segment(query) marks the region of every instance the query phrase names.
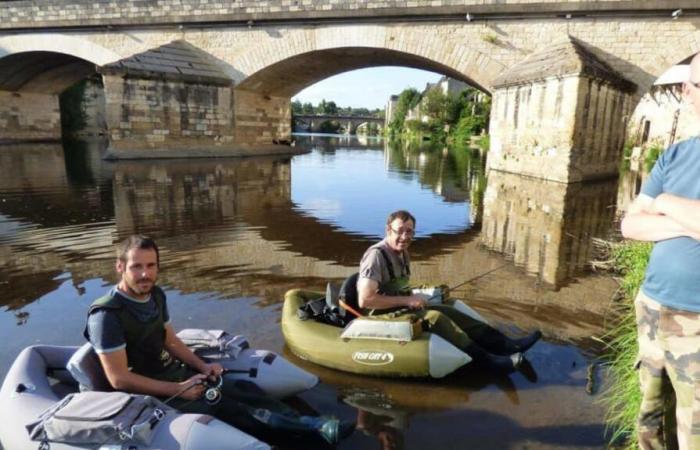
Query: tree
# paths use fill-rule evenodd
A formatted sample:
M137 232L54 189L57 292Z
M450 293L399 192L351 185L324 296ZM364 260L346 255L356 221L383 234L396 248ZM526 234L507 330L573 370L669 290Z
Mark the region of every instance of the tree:
M309 102L303 104L302 109L303 114L307 115L311 115L315 113L315 110L313 104Z
M390 130L393 132L400 132L403 128L406 115L411 106L416 104L420 99L420 95L418 91L412 87L401 92L398 99L394 115L389 125Z
M302 104L299 100L295 100L291 102L292 114L298 115L303 113L303 108Z

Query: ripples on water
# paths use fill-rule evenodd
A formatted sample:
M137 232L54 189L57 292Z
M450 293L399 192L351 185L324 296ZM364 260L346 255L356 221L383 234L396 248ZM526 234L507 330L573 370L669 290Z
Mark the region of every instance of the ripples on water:
M279 327L280 302L286 289L298 287L322 288L329 279L338 282L354 271L364 250L382 236L386 214L398 208L410 209L418 218L418 236L412 248L414 278L453 285L490 270L497 269L457 292L495 323L515 334L541 327L547 339L529 353L536 374L496 376L465 369L442 380L375 380L339 373L289 358L322 376L323 385L302 396L311 406L361 421L365 429L340 446L347 449L377 448L377 442L396 442L396 448L592 448L603 446L602 407L585 394L586 366L597 351L591 336L600 335L614 283L606 277L582 275L589 237L609 227L615 202L615 183L558 190L538 182L483 175L484 157L479 151L388 146L381 140L340 137L298 136L297 145L311 147L311 153L291 158L270 158L101 162L99 147L84 144L3 147L0 158L4 174L0 181L0 283L4 293L0 315L0 376L4 374L21 347L35 343L79 344L88 305L115 281L113 243L134 232L154 235L162 249L161 284L167 289L174 326L223 328L246 334L256 346L285 351ZM517 266L483 246L509 254ZM556 282L554 286L541 283L549 278Z

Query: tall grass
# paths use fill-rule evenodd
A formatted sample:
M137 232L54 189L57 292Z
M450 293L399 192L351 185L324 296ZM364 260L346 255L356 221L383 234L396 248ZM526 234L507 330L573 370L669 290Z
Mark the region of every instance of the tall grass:
M606 425L612 430L611 442L618 446L622 442L625 448L637 448L636 421L641 401L637 371L633 368L638 352L636 325L633 301L639 288L642 284L652 245L644 242L624 241L616 244L610 244L611 262L612 269L622 276L621 283L622 300L617 304L615 323L605 337L607 348L606 358L610 361L610 372L612 376L612 383L603 397L608 409L606 417Z

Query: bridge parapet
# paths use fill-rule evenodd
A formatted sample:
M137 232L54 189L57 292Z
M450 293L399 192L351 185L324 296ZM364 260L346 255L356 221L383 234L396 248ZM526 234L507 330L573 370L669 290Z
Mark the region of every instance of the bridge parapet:
M433 17L464 20L467 12L473 18L509 15L577 13L621 13L633 11L653 13L671 8L696 9L698 4L694 0L676 1L671 6L662 1L648 0L631 2L627 0L592 1L588 0L502 0L493 4L484 4L483 0L431 0L426 7L424 2L408 2L401 0L346 0L342 2L301 0L240 0L236 2L197 0L161 0L146 2L142 0L109 1L101 0L63 0L48 2L25 1L0 1L0 29L63 27L84 27L113 25L142 27L152 24L162 24L238 22L248 25L249 21L263 21L363 19L372 20L382 17L387 20Z

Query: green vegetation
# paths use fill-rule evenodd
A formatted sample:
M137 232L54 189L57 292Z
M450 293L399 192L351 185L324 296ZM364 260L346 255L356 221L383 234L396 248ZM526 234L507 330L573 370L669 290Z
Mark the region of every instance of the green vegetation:
M420 100L420 94L417 90L410 88L401 92L398 99L396 108L392 119L388 127L388 134L391 136L396 136L402 133L405 125L406 118L408 111L416 106Z
M637 371L633 368L638 351L635 314L633 302L637 292L643 281L652 245L645 242L625 241L620 243L610 244L612 269L622 276L621 285L622 300L617 304L616 323L605 337L607 348L606 358L610 361L610 373L612 377L612 383L603 397L608 409L606 423L613 430L611 442L625 442L625 447L631 449L637 447L636 428L636 420L641 401Z
M659 142L653 142L646 148L644 162L644 167L647 172L651 171L659 156L664 150L662 146Z
M406 89L399 96L395 112L389 127L388 133L390 137L412 140L427 140L441 144L449 143L459 146L470 146L472 137L481 134L487 129L490 111L490 98L474 88L469 87L457 95L446 94L437 88L429 89L422 96L414 89ZM487 138L482 144L488 144Z

